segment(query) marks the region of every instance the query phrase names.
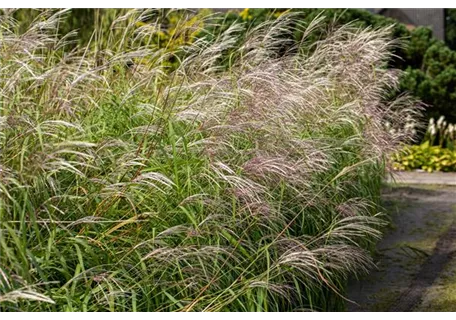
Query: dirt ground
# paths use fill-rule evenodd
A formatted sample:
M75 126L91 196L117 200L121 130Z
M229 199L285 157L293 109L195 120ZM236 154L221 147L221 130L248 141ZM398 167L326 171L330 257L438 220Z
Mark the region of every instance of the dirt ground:
M347 298L352 301L347 303L347 311L456 311L456 186L439 186L409 185L390 187L384 191L383 196L385 210L390 211L391 223L389 228L385 230L384 238L378 243L374 258L377 268L364 278L358 280L352 279L349 284Z

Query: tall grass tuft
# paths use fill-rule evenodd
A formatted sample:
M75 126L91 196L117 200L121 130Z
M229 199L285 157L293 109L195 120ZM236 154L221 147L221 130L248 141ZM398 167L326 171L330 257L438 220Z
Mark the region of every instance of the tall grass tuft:
M396 43L389 38L390 29L359 30L348 25L330 32L308 50L302 50L304 42L291 43L280 35L298 31L308 34L322 26L318 19L308 26L300 26L298 14L285 14L241 35L242 27L235 24L222 33L196 37L203 27L222 22L214 16L200 16L190 12L183 13L167 43L160 43L162 11L133 9L114 19L107 35L96 29L87 48L74 47L75 34L59 35L59 23L67 11L43 11L23 34L8 10L1 15L0 62L0 311L240 311L343 310L346 278L368 272L373 263L368 252L384 224L378 205L380 185L386 167L385 156L408 138L403 130L387 130L385 125L401 127L401 119L419 116L419 109L409 97L387 102L388 92L397 86L398 72L385 68Z

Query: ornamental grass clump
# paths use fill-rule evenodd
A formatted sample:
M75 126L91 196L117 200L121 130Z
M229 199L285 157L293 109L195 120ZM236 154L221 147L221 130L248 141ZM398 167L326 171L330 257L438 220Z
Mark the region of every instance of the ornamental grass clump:
M387 95L397 84L398 72L386 69L392 46L388 29L359 30L348 25L332 31L308 50L301 50L306 42L292 43L280 36L300 29L306 35L321 27L319 20L302 27L297 14L285 14L242 35L240 25L231 25L224 33L196 38L172 51L170 46L157 46L153 38L161 29L154 10L133 10L113 22L100 50L94 42L86 48L65 50L73 35L58 35L58 24L65 12L46 11L21 35L8 11L1 16L0 68L1 155L0 172L0 309L32 311L246 311L339 310L344 309L344 289L348 277L365 273L373 266L369 253L383 223L378 205L380 183L385 171L385 156L407 138L403 130L386 130L384 124L399 128L404 117L413 118L419 111L407 97L385 103ZM197 23L182 23L181 34L219 21L210 15ZM169 61L179 62L171 68Z

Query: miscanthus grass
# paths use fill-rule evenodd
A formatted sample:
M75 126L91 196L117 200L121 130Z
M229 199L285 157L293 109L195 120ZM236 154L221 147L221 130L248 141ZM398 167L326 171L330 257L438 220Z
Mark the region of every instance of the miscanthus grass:
M301 50L306 42L292 43L281 35L302 29L305 36L321 26L318 20L307 26L299 26L299 16L285 14L273 22L267 22L244 35L242 25L232 25L223 33L201 38L172 50L166 45L157 46L153 38L161 29L154 10L133 10L114 20L107 35L97 29L88 48L66 49L75 34L59 35L58 28L65 11L45 11L21 34L9 10L0 15L0 310L5 311L235 311L343 310L346 278L365 273L373 266L368 250L380 234L379 229L383 222L378 206L380 183L385 171L385 156L407 138L402 132L384 129L401 125L401 119L414 117L419 111L407 96L390 102L386 97L397 85L398 72L386 68L392 45L388 29L357 30L348 25L332 31L308 50ZM183 20L175 34L202 28L192 20ZM205 25L218 22L214 17L206 17Z

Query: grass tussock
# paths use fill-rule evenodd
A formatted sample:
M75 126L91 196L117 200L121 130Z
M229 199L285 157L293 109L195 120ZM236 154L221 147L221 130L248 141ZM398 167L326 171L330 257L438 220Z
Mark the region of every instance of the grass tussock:
M347 277L366 272L373 265L367 250L378 237L382 219L377 207L381 179L385 171L385 156L407 138L401 131L386 130L385 125L400 127L400 120L418 113L408 97L386 102L389 91L397 86L397 72L385 68L394 44L389 38L389 29L359 30L348 25L333 31L304 53L301 44L285 41L281 35L301 29L308 34L320 26L318 19L310 26L300 26L297 14L286 14L243 35L238 24L221 33L196 39L190 44L157 46L154 37L161 27L153 10L132 11L114 20L107 35L96 31L88 48L66 49L75 35L58 35L59 22L65 12L45 11L21 34L9 11L1 15L0 56L0 309L36 311L229 311L342 310L344 303L344 288ZM182 21L176 35L202 27L193 17ZM218 23L215 17L207 16L204 23ZM170 61L178 61L177 67L170 68Z

